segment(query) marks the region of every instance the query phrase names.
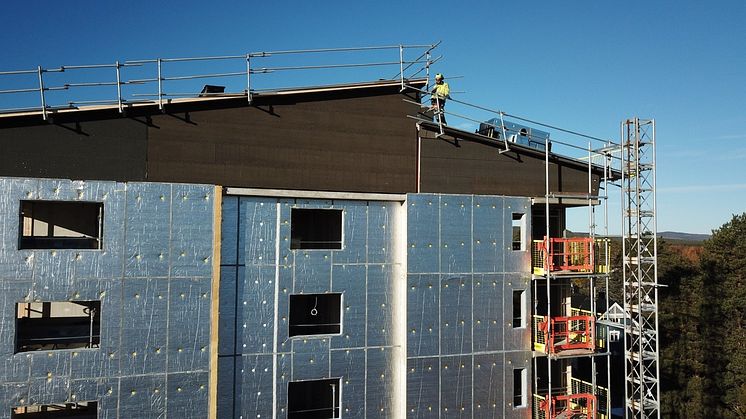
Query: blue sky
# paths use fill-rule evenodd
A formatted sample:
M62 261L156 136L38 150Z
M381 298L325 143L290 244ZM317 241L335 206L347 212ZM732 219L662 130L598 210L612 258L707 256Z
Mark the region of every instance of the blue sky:
M465 2L266 2L162 2L133 0L120 3L100 1L6 2L0 15L0 41L4 47L0 71L75 64L95 64L127 59L233 54L255 51L443 42L437 52L445 56L435 69L446 74L457 99L617 141L620 121L631 116L656 119L658 147L658 229L705 233L731 219L731 215L746 210L746 2L735 0L712 2L679 1Z

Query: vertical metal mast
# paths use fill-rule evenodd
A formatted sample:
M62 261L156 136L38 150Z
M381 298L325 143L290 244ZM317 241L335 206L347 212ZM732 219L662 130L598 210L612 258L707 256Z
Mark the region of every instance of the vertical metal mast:
M625 329L625 372L626 378L625 397L626 403L625 418L660 418L659 354L658 337L657 235L655 189L655 121L633 118L622 122L622 198L623 224L622 228L624 299L627 318Z

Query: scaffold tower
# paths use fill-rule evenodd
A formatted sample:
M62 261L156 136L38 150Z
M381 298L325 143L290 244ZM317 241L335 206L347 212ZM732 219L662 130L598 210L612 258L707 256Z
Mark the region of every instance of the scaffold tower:
M626 378L625 397L626 403L625 418L660 418L658 319L657 243L656 205L655 186L656 182L655 167L655 121L632 118L624 121L621 126L622 148L623 274L625 310L628 316L625 328L625 374Z

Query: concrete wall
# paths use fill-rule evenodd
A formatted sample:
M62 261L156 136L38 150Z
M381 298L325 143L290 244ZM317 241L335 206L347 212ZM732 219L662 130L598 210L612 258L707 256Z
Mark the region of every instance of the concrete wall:
M159 417L202 418L207 417L213 227L213 187L200 185L71 181L67 180L0 178L0 418L10 418L11 408L18 406L79 401L99 401L99 418L150 418ZM15 305L25 301L101 300L101 342L98 348L25 352L14 354ZM99 250L18 250L20 200L96 201L104 203L103 248Z
M415 418L447 417L452 418L528 418L531 414L529 407L513 408L513 368L526 368L528 378L522 392L530 398L531 380L530 303L530 251L513 251L512 242L512 213L526 213L525 225L530 226L530 199L492 196L418 194L407 197L407 416ZM513 290L525 291L523 313L527 327L513 328Z

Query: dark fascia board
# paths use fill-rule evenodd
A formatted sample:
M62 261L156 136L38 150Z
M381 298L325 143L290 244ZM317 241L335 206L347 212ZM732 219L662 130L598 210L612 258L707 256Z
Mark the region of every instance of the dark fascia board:
M466 141L478 143L503 150L507 147L504 141L489 137L476 133L469 132L443 125L443 134L461 141ZM549 159L550 162L582 170L588 170L588 163L578 160L549 152ZM521 144L511 143L508 151L520 155L545 160L546 156L544 151L529 147ZM421 128L427 131L438 134L441 132L441 126L434 122L421 119L418 123ZM592 165L591 168L593 174L603 177L604 173L604 168L597 165ZM609 172L609 180L617 180L621 178L621 172L613 170Z
M229 94L212 96L165 100L163 110L159 109L158 102L133 103L125 105L124 112L119 113L118 105L92 106L51 110L47 112L48 120L43 120L41 111L0 114L0 129L5 128L52 124L114 119L125 117L146 117L163 113L170 114L207 110L278 105L289 105L298 103L388 95L404 93L415 94L426 85L427 79L405 80L405 91L402 91L401 80L383 80L367 82L308 87L252 93L252 104L248 103L246 94Z

